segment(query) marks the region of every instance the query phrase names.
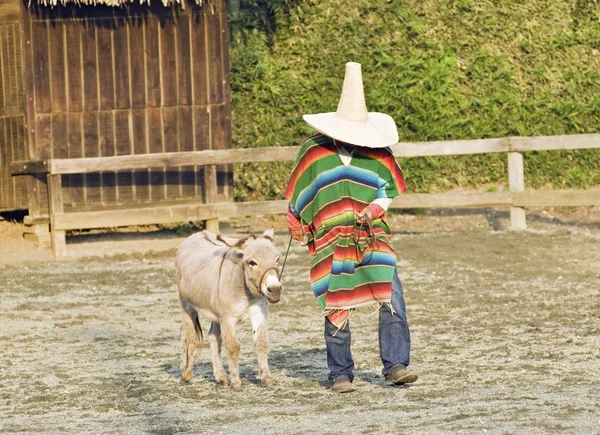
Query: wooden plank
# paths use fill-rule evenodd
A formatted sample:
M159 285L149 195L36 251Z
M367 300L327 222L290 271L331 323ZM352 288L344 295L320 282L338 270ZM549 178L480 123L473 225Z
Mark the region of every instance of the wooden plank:
M82 59L84 72L83 74L84 110L89 111L98 110L99 106L98 85L97 43L96 38L96 26L91 25L90 28L82 32Z
M146 20L139 19L132 22L129 28L129 41L130 45L129 58L130 68L131 72L130 77L131 99L131 104L133 108L146 108L146 55L144 35Z
M162 109L162 119L164 143L163 150L168 153L177 153L179 150L178 114L178 109L174 107L166 107Z
M67 117L66 113L55 113L51 116L52 128L52 159L65 159L69 158L68 143Z
M216 165L209 165L204 168L204 183L205 195L204 202L208 204L214 204L217 200L218 192L217 169ZM219 233L219 222L218 217L214 217L206 220L205 225L206 229L214 233Z
M195 220L205 220L225 216L229 217L255 215L282 214L286 213L288 200L275 201L246 202L242 203L189 204L101 211L70 213L56 216L56 229L94 228L120 226L154 224ZM407 194L396 198L392 204L391 208L433 208L456 207L476 207L494 205L509 205L513 194L506 192L469 192L450 194ZM551 203L557 206L580 206L600 205L600 190L589 190L585 191L548 191L522 192L514 194L515 204L526 206L547 206Z
M514 137L506 138L510 140L510 150L523 152L528 151L548 150L571 149L585 149L600 148L600 134L579 134L577 135L562 135L552 136L530 137Z
M83 136L84 144L83 146L85 158L97 158L100 154L98 120L98 112L87 111L83 113ZM84 191L85 203L99 203L101 200L101 177L99 173L86 175L84 178L84 183L85 187Z
M193 130L192 109L189 107L179 107L179 114L178 118L179 128L178 126L179 135L180 151L193 151ZM181 176L180 181L182 189L182 196L184 197L193 198L196 194L196 176L197 170L195 166L181 166Z
M215 203L217 198L217 173L216 166L212 165L204 167L204 175L205 197L205 203Z
M5 96L4 105L6 114L12 114L19 110L22 102L17 98L21 87L20 81L16 75L16 70L15 65L21 60L16 58L16 46L14 38L14 27L11 25L4 25L1 32L2 58L2 71L4 78Z
M129 135L131 134L130 121L131 112L127 110L117 110L113 112L114 120L114 132L115 146L114 153L117 155L131 155L133 152L133 138Z
M11 53L9 52L8 41L8 31L7 26L0 26L0 69L2 102L1 100L0 109L3 113L7 113L10 109L10 107L13 103L14 95L14 89L15 85L10 74L9 63L11 59Z
M101 156L114 156L116 151L115 148L115 136L113 111L100 111L98 114L98 121L100 148L100 152ZM112 170L117 168L111 168L102 173L102 187L101 191L102 203L104 204L117 203L116 173Z
M159 29L160 41L159 40L160 51L159 58L160 62L162 94L162 106L176 106L178 103L178 66L176 36L176 31L174 26L175 22L168 19Z
M86 172L96 171L111 167L117 169L133 169L143 167L156 167L168 165L179 166L186 164L191 165L205 165L235 163L293 161L300 147L294 146L292 147L278 147L250 148L219 150L207 150L191 152L167 153L142 156L126 156L94 160L54 162L52 169L53 173L67 173ZM194 120L194 145L196 149L202 149L207 138L205 119L202 109L193 108ZM153 128L153 141L160 142L162 139ZM154 121L158 118L154 116ZM158 149L155 145L153 149Z
M113 57L112 31L110 27L112 21L108 20L98 20L96 27L96 36L97 56L98 62L97 66L98 70L98 82L100 110L115 109L115 87Z
M48 159L43 161L18 161L12 162L9 166L9 168L11 175L22 175L36 173L45 173L49 172L49 163Z
M148 142L149 153L160 153L164 152L162 117L161 109L147 109ZM163 168L150 171L150 195L152 200L157 201L165 199L166 195L166 191L164 165L158 165L152 167L157 168L163 166ZM134 156L138 158L143 158L146 156Z
M83 143L83 117L81 112L73 112L67 114L67 121L68 137L67 141L68 147L68 158L82 158L84 154ZM85 202L84 189L84 176L81 174L73 174L65 177L68 185L68 195L69 201L63 201L71 206L77 206L81 205Z
M222 140L224 148L231 149L232 145L231 104L230 105L229 48L230 44L229 37L229 26L226 0L220 0L219 5L219 12L221 35L221 51L222 85L223 99L224 103L222 116L223 136ZM224 166L222 186L223 184L224 192L223 200L234 201L234 168L232 164Z
M600 190L594 190L576 190L542 191L532 191L518 192L513 194L513 204L522 207L547 207L554 206L558 207L563 206L600 206Z
M15 108L19 113L23 113L23 102L25 97L23 79L23 61L22 36L21 23L16 23L11 26L12 28L11 35L14 41L15 53L14 63L15 71L17 93L15 103Z
M115 156L116 152L115 145L115 141L114 118L112 110L98 112L98 127L100 148L99 149L101 157L110 156Z
M509 151L509 142L507 138L501 138L499 139L465 140L451 141L415 142L403 142L395 144L390 147L396 157L440 156L445 155L453 155L476 154L494 152L505 152Z
M178 120L178 109L175 107L165 107L163 110L163 131L165 144L164 145L165 151L177 153L179 149ZM166 177L167 198L172 199L181 197L180 177L179 167L167 168Z
M57 258L64 257L66 253L66 244L65 231L57 228L56 216L61 215L64 211L61 180L61 175L50 175L48 177L48 199L50 215L50 221L51 241L53 254Z
M115 79L115 90L116 96L115 107L118 109L127 109L131 107L130 72L129 33L129 27L126 25L117 25L113 32L114 69Z
M25 216L23 219L23 223L28 226L44 224L49 224L49 217L41 217Z
M65 39L64 24L57 22L53 22L49 25L48 32L49 58L50 66L50 76L52 107L52 112L65 112L67 109L67 89L66 84L67 80L65 66Z
M18 21L20 17L20 3L16 1L7 1L0 4L0 17L3 23Z
M192 105L192 83L191 40L191 32L190 25L191 15L184 15L177 21L177 65L178 99L178 104L182 106Z
M221 104L211 106L210 123L211 149L222 150L231 148L231 123L230 118L229 105ZM233 192L231 188L233 184L233 165L217 165L217 187L218 201L222 202L233 200Z
M19 145L18 150L15 155L15 158L19 160L28 158L28 153L26 136L27 134L25 122L25 115L24 113L17 117L17 134L18 138L17 142ZM21 198L17 208L22 209L28 209L31 203L29 196L31 195L28 189L29 184L27 178L29 177L21 177L17 179L16 178L17 188L20 192L19 197Z
M8 143L7 133L8 127L7 117L0 117L0 207L4 204L12 204L12 199L10 193L9 195L8 176L4 170L4 166L9 162L8 153L8 146L5 145Z
M211 147L210 132L210 116L207 107L192 107L193 137L194 150L196 151L205 150L209 150ZM254 154L257 154L255 150Z
M6 77L5 64L6 63L5 58L8 58L8 54L5 52L4 45L2 42L4 38L4 28L0 25L0 112L5 113L7 105L10 101L9 91L10 87L8 84L8 78Z
M70 213L66 213L56 216L56 228L65 230L69 229L114 227L121 226L158 224L176 222L182 222L198 220L207 220L221 216L228 216L232 217L239 216L275 214L283 214L287 211L288 201L282 200L280 201L270 201L235 203L203 204L204 205L191 204L131 208L127 209Z
M133 146L134 154L147 154L148 152L147 132L146 121L146 110L132 110L132 128ZM149 178L149 172L145 167L134 172L134 181L135 199L136 201L147 202L150 197Z
M48 31L49 27L49 23L45 21L36 21L32 23L31 43L33 52L33 74L35 93L35 111L38 113L50 113L52 110L52 95L50 77L49 46L48 48L49 35Z
M208 94L207 50L206 45L206 16L202 13L195 13L190 16L191 24L190 28L191 32L191 52L192 74L192 82L193 104L201 106L207 105L209 101Z
M115 146L117 155L131 155L133 151L131 134L130 121L131 112L128 110L115 110L114 114ZM120 171L116 173L118 189L117 190L118 202L123 203L130 203L133 199L133 173L130 171Z
M524 179L523 156L520 152L508 152L508 158L509 188L512 193L524 191ZM526 213L524 208L512 205L510 209L511 223L510 228L514 230L521 230L526 228Z
M510 192L464 192L462 193L424 194L405 194L395 198L390 206L390 209L417 208L449 208L472 207L484 207L498 205L511 205L512 196Z
M113 170L167 167L174 167L190 165L208 165L228 163L264 162L279 161L289 161L295 158L298 147L281 147L277 149L272 148L264 154L261 147L260 151L251 148L224 150L209 150L189 152L163 153L140 155L64 160L55 160L51 162L51 172L57 174L98 172L105 170ZM160 132L149 125L150 134L152 134L151 142L155 141L153 149L160 144ZM152 120L148 119L151 125Z
M158 17L151 14L146 21L145 36L145 51L144 51L146 62L145 68L146 72L146 85L147 107L159 107L162 105L161 92L161 79L160 68L159 45L159 28Z
M25 122L25 126L27 137L27 159L38 159L36 139L36 129L35 114L36 102L34 98L35 94L36 69L35 68L32 27L31 17L27 8L20 4L20 20L22 24L22 43L23 59L22 76L24 81L23 85L26 98L24 99L26 115ZM48 211L46 206L47 200L45 185L39 180L40 176L32 176L27 178L25 183L28 194L29 210L29 216L36 217L48 216ZM46 226L46 232L48 232L48 226Z
M224 83L224 75L222 59L223 43L223 39L224 35L220 25L220 19L219 12L210 10L212 8L203 8L206 22L206 50L208 74L208 100L210 104L218 104L224 102L224 95L223 91Z
M28 149L27 158L32 159L37 158L35 138L35 107L34 94L35 90L34 85L34 63L33 56L31 18L26 8L22 6L22 41L23 63L22 68L25 97L24 101L26 114L25 123L27 138ZM30 208L30 213L32 212L31 208L34 208L34 204L38 203L38 199L35 193L38 189L32 190L30 201L32 205ZM31 178L30 183L38 183Z
M12 178L8 176L7 171L4 171L4 166L8 165L12 159L11 152L11 121L9 117L2 117L1 119L0 144L0 205L4 203L14 204L14 195L12 183Z
M15 25L6 25L7 35L7 49L9 57L7 67L9 71L8 75L11 82L11 89L12 101L7 105L10 109L10 114L14 114L19 113L23 110L22 105L23 103L22 98L23 96L22 91L23 87L22 80L22 76L18 74L17 65L22 62L22 58L18 57L20 50L17 48L20 47L20 35L15 38L15 30L18 29Z
M66 113L61 112L51 114L52 130L52 159L64 159L69 157L67 142L68 140L67 122L67 118ZM61 201L70 200L68 197L64 198L62 197L67 194L70 187L66 179L61 179Z
M8 160L3 163L2 173L9 179L10 192L12 199L12 203L16 210L21 202L22 198L20 198L20 189L17 188L17 182L23 181L15 177L11 177L6 168L13 161L22 159L25 157L18 151L23 145L19 143L18 130L18 121L17 117L11 117L8 119L9 123L9 141L6 145L8 150Z
M37 150L37 158L41 160L52 159L52 115L42 114L35 117L35 138Z
M83 88L83 73L82 50L81 42L82 34L85 30L84 26L76 22L71 22L65 27L66 35L66 61L67 87L68 99L67 97L68 107L70 112L79 112L83 110L83 101L84 97Z
M166 164L171 164L178 166L178 162L187 160L189 164L196 164L200 165L234 163L293 161L300 147L279 147L249 148L230 150L207 150L199 154L179 153L179 155L157 155L145 157L121 158L108 161L104 165L117 165L116 169L130 169L136 165L145 164L156 167ZM203 108L193 108L194 136L194 147L198 150L206 149L208 136L207 127L208 118ZM429 155L422 150L418 151L405 152L395 146L398 157L410 154L414 156L421 155ZM82 165L84 172L89 172L88 165L102 167L104 163L96 162L76 162ZM462 154L465 149L450 148L446 150L451 154ZM158 133L153 131L153 141L160 141ZM430 149L436 155L442 155L441 149ZM61 168L57 167L52 170L68 170L69 164ZM138 159L149 159L141 163ZM415 147L415 144L409 144L408 147ZM490 152L495 152L492 148Z
M223 70L223 99L226 105L230 106L230 69L229 52L230 42L229 25L227 9L227 0L220 0L220 14L221 41L221 66ZM228 111L230 114L231 110L229 107Z

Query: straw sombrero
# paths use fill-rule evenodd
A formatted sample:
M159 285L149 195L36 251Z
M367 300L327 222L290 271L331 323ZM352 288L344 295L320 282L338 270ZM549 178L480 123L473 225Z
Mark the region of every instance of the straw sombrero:
M381 148L390 146L398 142L398 135L396 125L393 119L388 115L381 113L367 111L362 80L361 64L349 61L346 65L346 71L341 96L336 112L303 115L303 119L312 127L323 134L339 141L355 145L373 148Z

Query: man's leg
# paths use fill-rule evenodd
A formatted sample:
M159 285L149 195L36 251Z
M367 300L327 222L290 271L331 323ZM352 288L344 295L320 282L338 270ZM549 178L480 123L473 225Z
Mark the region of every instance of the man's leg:
M407 371L406 368L410 362L410 333L407 321L406 310L401 282L396 271L392 283L392 296L391 301L394 312L392 313L389 306L385 305L381 307L379 315L379 339L380 355L384 366L382 373L387 378L393 375L392 383L414 382L417 378L416 374ZM395 382L395 378L399 378L399 382Z
M327 362L330 372L328 377L330 382L334 383L336 379L342 376L347 376L351 382L354 376L353 375L354 362L351 353L351 335L349 322L340 330L335 326L325 317L324 335L327 349Z

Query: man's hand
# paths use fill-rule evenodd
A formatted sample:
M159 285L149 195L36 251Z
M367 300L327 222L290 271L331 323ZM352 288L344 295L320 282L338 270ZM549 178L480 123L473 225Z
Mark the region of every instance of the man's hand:
M290 234L292 238L293 239L299 242L302 242L303 240L303 233L302 229L299 229L295 230L290 230Z
M356 214L357 218L357 222L362 223L366 223L368 218L368 221L371 221L373 218L372 211L369 207L365 207L362 211L363 212L357 212Z

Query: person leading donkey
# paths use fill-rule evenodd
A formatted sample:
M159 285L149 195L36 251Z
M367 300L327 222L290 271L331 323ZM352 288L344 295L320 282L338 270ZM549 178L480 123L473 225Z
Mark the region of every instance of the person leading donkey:
M291 173L285 196L289 201L287 221L292 238L298 241L306 240L311 260L310 277L311 287L325 316L324 332L330 381L334 392L344 393L354 391L353 380L354 363L351 352L350 312L358 308L371 305L379 308L379 347L383 368L382 372L388 386L416 382L417 374L407 368L410 361L410 336L402 287L396 268L396 255L392 242L392 235L386 220L386 211L393 198L403 193L406 188L401 170L389 147L399 141L395 121L386 114L367 111L360 63L348 62L341 95L336 112L306 115L302 118L318 132L307 139L301 147Z

